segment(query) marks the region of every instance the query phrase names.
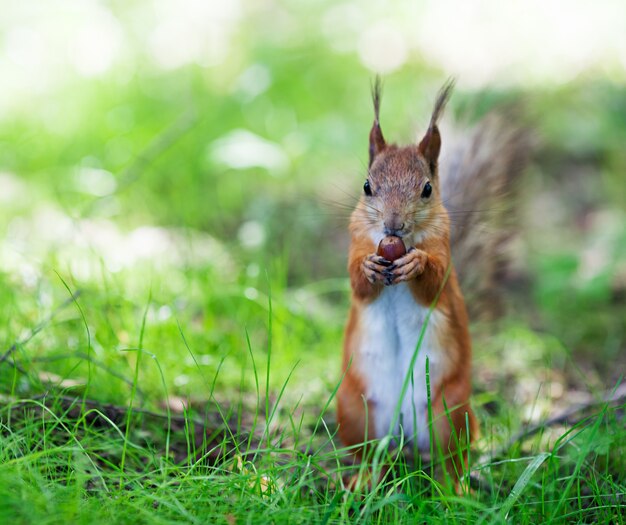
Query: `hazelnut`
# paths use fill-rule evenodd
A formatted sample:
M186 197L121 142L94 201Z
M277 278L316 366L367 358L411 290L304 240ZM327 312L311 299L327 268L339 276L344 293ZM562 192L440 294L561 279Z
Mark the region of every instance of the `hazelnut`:
M378 246L377 254L392 262L398 259L406 254L406 248L402 239L396 236L387 236L381 240Z

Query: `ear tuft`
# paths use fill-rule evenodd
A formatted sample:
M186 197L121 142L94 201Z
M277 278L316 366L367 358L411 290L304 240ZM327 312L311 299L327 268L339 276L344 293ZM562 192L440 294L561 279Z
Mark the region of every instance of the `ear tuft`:
M441 136L438 127L438 121L451 95L454 85L454 79L449 79L440 90L437 97L427 132L420 142L418 148L429 164L431 171L434 175L436 169L441 146Z
M375 158L381 151L385 149L386 145L379 122L379 116L381 96L382 86L380 77L376 76L375 80L372 86L372 98L374 107L375 117L374 122L369 135L369 166L371 166Z

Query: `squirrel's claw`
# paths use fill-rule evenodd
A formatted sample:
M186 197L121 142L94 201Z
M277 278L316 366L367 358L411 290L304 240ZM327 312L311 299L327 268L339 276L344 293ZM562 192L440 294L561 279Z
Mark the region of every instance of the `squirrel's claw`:
M423 273L429 256L423 251L412 247L405 255L394 262L394 267L391 272L394 285L400 282L408 281L417 277Z
M402 257L392 262L376 254L372 254L366 257L363 262L362 267L366 279L372 284L380 282L387 286L410 280L422 274L428 257L426 253L413 247Z
M392 267L394 267L392 263L383 257L379 256L376 254L371 254L365 258L362 264L362 268L365 276L370 283L374 284L377 282L385 282L386 285L389 277L389 272Z

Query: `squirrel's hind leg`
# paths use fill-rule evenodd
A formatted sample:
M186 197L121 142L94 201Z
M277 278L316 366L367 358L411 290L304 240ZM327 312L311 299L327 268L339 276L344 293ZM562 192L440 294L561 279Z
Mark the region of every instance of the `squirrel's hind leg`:
M464 479L469 479L468 462L470 444L478 437L478 428L477 421L469 403L469 389L466 391L457 384L447 388L444 395L439 395L433 404L433 421L435 429L435 455L444 458L445 468L446 473L453 483L457 493L463 493L461 484Z

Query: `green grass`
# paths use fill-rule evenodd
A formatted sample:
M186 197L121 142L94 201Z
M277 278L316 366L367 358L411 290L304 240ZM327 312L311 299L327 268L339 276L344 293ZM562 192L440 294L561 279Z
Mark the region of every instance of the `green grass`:
M599 403L580 413L581 422L547 427L525 439L507 440L523 428L518 408L504 405L488 412L478 403L483 436L472 450L470 470L474 480L470 494L456 495L444 480L433 478L429 465L405 465L403 457L382 445L374 462L395 465L393 473L375 488L361 493L346 490L342 479L358 471L347 460L334 435L332 394L339 374L330 374L322 392L308 391L306 377L310 378L316 359L299 352L301 362L280 365L288 344L300 343L305 337L292 335L312 320L289 312L287 290L274 286L263 314L253 311L242 325L243 346L237 380L226 369L235 367L230 356L208 367L200 364L198 348L185 334L186 320L167 320L165 327L149 313L155 309L156 294L129 310L125 319L130 345L110 352L106 369L98 358L99 334L114 324L98 318L111 290L86 290L50 310L33 334L26 334L2 364L3 406L0 412L0 517L5 522L413 523L422 522L505 523L624 522L626 430L622 420L623 404ZM264 338L246 336L244 329L253 319L262 322ZM79 352L60 348L71 332L80 338ZM528 334L519 328L505 330L508 338L528 343ZM324 344L334 343L338 355L339 325L324 336ZM173 385L172 374L184 369L186 386ZM56 373L53 383L41 380L42 369ZM61 297L69 293L61 281L52 288ZM58 352L58 360L39 360ZM180 363L191 356L189 368ZM337 371L338 359L328 367ZM178 405L172 396L184 396ZM315 324L329 321L313 317Z

